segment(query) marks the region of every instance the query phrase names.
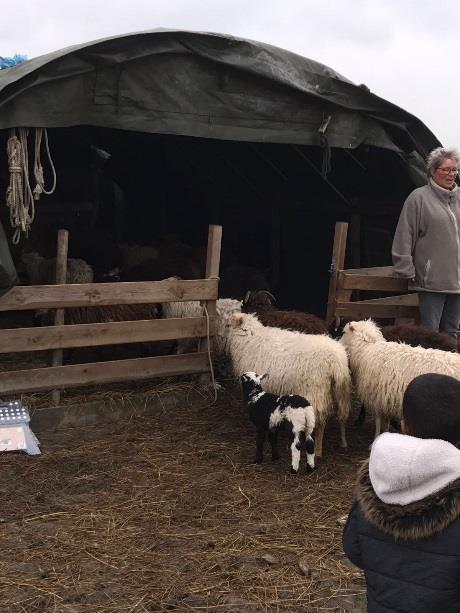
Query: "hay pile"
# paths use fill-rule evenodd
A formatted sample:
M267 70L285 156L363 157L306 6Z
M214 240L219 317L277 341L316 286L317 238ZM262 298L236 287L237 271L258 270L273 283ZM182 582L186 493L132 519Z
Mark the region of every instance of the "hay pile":
M268 460L260 466L252 463L255 448L253 427L248 422L238 393L230 388L214 405L203 395L203 402L170 411L159 409L154 415L104 427L83 428L41 436L43 456L35 457L9 453L1 455L0 490L2 497L0 524L3 553L0 563L0 610L11 612L158 612L215 611L220 612L363 611L363 584L360 572L347 563L341 552L341 528L336 519L348 511L356 466L366 454L370 432L350 433L351 454L340 451L335 424L326 433L325 459L315 473L289 475L289 453L281 439L282 461L276 464Z

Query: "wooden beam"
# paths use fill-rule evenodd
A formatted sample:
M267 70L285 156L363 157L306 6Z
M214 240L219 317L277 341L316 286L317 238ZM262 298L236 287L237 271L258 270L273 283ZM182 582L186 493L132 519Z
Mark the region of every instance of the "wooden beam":
M212 278L218 278L219 274L222 233L222 226L214 225L210 225L208 233L207 255L205 276L209 279ZM210 318L215 318L217 313L216 308L216 301L214 299L204 301L204 305ZM203 338L200 344L199 349L207 353L210 349L207 338Z
M344 289L374 290L375 291L401 292L408 291L408 280L403 278L399 278L380 276L372 276L369 274L348 274L348 271L341 271L339 274L339 285Z
M210 369L206 352L189 354L162 356L114 361L43 368L4 372L0 373L0 394L6 395L53 389L61 389L129 380L140 380L163 376L170 376L206 372Z
M379 276L392 278L401 279L394 271L393 266L385 266L383 267L359 268L342 270L342 272L347 275L362 275Z
M0 330L0 353L24 352L61 349L71 347L88 347L106 345L181 339L186 338L204 337L207 333L207 324L205 316L204 317L179 318L102 323L7 329ZM215 318L210 318L210 335L215 335Z
M64 229L58 230L55 280L56 284L66 284L67 276L68 237L68 231ZM52 366L61 366L63 362L63 353L62 349L56 349L52 355ZM54 316L54 325L59 326L64 325L64 320L65 314L64 309L56 309ZM56 406L60 404L60 390L53 390L52 397L53 405Z
M346 302L337 304L336 309L336 314L341 317L358 320L371 317L376 318L397 318L401 317L418 318L418 306L382 304L369 302Z
M184 280L170 279L159 281L106 283L30 286L16 286L0 297L0 311L19 310L27 310L43 308L57 308L87 306L98 306L118 304L135 304L195 300L215 300L218 296L218 279Z
M336 310L336 293L338 285L338 272L344 268L348 227L348 223L344 222L336 222L335 228L331 266L328 299L326 317L326 325L329 326L334 318Z
M364 304L379 304L411 306L418 306L419 302L418 295L417 293L408 293L408 294L393 296L376 298L372 299L362 300L361 303Z

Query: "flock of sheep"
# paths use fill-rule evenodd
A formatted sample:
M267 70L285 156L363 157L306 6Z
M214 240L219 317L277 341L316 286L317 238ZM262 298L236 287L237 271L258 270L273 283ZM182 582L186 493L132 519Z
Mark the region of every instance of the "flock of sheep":
M430 372L442 373L460 379L460 357L450 337L415 326L389 326L381 329L370 320L347 323L340 338L338 330L327 330L323 321L311 314L277 309L262 275L243 267L233 267L233 274L228 275L226 286L231 297L217 300L217 331L214 341L214 352L228 355L235 377L246 376L246 388L259 385L262 376L266 377L265 392L252 387L252 399L245 397L254 421L254 402L263 402L265 419L255 421L258 434L258 461L262 460L260 443L267 432L273 442L278 427L284 420L290 428L294 443L292 447L292 471L297 472L299 448L307 449L308 465L312 467L310 436L313 430L310 414L314 413L314 456L322 457L324 430L329 418L336 417L340 426L341 446L347 448L346 426L357 401L375 417L376 434L388 428L389 420L400 420L403 392L413 377ZM82 309L66 309L66 323L90 323L94 321L109 321L196 316L203 314L200 302L177 302L160 305L127 305ZM118 276L123 280L156 280L170 276L174 266L176 275L179 261L193 263L190 252L161 258L149 248L148 254L126 248L126 255L134 262ZM54 263L33 252L23 257L31 283L49 283ZM94 281L93 267L83 260L69 257L67 283L88 283ZM177 352L187 352L189 340L178 343ZM286 395L296 395L296 400L288 401ZM250 387L247 381L247 372L252 376ZM203 276L197 265L196 278ZM299 419L300 410L304 411L306 417ZM251 286L259 289L246 292Z
M315 411L315 455L321 458L326 421L335 416L340 424L341 446L347 448L346 425L357 401L370 411L376 422L376 435L394 419L400 420L403 393L409 382L418 375L430 372L443 373L460 379L460 355L455 352L450 338L418 326L402 325L389 327L389 337L394 339L397 332L399 340L385 340L385 330L369 320L347 323L340 339L330 338L323 322L311 314L274 310L269 292L252 292L243 300L217 300L218 327L215 342L215 351L229 356L234 376L241 377L248 373L267 376L264 388L269 392L278 396L272 400L272 413L278 412L286 394L295 394L307 399ZM176 317L198 315L202 311L199 302L181 302L169 304L167 314ZM265 423L255 425L271 433L270 412ZM308 426L303 429L308 437ZM293 427L292 420L286 420Z

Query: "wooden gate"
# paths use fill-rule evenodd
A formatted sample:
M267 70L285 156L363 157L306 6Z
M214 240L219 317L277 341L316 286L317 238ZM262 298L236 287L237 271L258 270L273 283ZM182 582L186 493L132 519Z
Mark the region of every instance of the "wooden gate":
M0 329L0 353L25 352L165 340L199 337L203 339L199 350L193 353L140 358L0 372L0 393L2 397L16 393L59 389L123 381L149 379L155 377L210 372L207 337L215 334L215 319L222 230L221 226L209 226L205 279L195 280L170 279L152 282L131 282L51 285L47 286L16 286L0 297L0 311L47 309L64 309L70 307L87 307L124 304L160 303L176 301L200 300L207 306L209 320L206 316L176 319L154 319L150 320L8 329Z
M344 222L336 222L335 230L326 320L328 327L337 315L341 318L358 320L370 317L378 319L404 319L418 320L418 295L408 287L408 280L395 275L392 266L354 269L344 269L348 224ZM390 293L395 295L359 300L352 300L352 294L354 290L370 292L377 292L381 294Z

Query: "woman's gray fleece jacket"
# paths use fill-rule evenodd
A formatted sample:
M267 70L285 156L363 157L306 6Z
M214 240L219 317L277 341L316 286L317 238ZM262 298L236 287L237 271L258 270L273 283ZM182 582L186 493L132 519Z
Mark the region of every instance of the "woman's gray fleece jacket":
M452 190L446 190L431 180L427 185L416 189L409 195L404 204L395 233L392 249L392 254L394 271L400 276L415 280L415 289L419 291L428 291L446 293L460 293L460 191L456 184Z

